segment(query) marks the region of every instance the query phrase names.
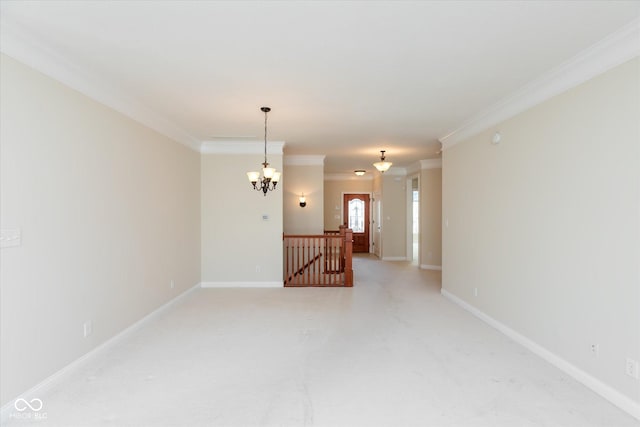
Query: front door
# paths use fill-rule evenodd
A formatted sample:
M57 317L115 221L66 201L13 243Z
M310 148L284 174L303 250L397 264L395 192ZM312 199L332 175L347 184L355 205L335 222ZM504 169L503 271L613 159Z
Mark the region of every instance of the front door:
M369 210L370 198L368 194L344 194L343 203L343 211L344 225L348 226L353 232L353 253L361 252L368 253L370 236L369 226L370 222Z

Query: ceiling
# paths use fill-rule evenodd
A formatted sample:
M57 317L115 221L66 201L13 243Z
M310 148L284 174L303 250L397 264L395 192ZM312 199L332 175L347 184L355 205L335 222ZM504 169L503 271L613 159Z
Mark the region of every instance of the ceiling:
M381 149L386 149L388 160L401 167L419 160L438 157L438 139L457 129L462 123L640 16L640 1L529 1L521 2L471 1L271 2L179 1L55 1L33 2L1 1L0 7L2 35L17 29L68 67L80 71L114 93L123 94L181 132L181 142L190 143L211 140L260 140L263 136L263 105L270 106L269 140L286 141L285 154L326 154L325 173L341 173L363 168L371 171Z

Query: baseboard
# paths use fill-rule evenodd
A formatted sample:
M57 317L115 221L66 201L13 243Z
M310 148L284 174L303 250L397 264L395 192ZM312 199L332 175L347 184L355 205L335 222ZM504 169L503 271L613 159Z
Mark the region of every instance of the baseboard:
M420 267L421 269L432 270L436 270L440 271L442 270L442 266L440 265L433 265L421 264Z
M534 353L583 384L607 400L632 416L640 420L640 404L567 361L531 340L484 313L470 304L442 288L440 293L446 298L477 317Z
M39 383L16 397L0 408L0 425L3 425L9 418L14 409L15 401L21 398L30 401L35 398L39 398L48 391L50 387L60 380L64 376L77 369L83 364L104 350L116 344L128 335L138 329L146 323L163 312L195 290L201 287L199 283L183 292L115 335L96 347L62 368Z
M283 282L273 281L271 282L202 282L201 285L202 288L283 288L284 286Z
M407 258L405 257L382 257L382 261L407 261Z

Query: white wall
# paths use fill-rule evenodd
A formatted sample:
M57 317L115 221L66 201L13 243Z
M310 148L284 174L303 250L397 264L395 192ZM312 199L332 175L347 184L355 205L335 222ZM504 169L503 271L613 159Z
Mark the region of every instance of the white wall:
M476 308L636 402L640 402L640 382L624 374L626 357L640 360L640 221L640 62L635 59L533 108L444 152L443 179L443 218L450 226L443 228L443 288ZM491 137L499 129L503 141L498 145L491 145ZM591 355L590 344L599 344L599 357Z
M284 173L275 191L271 191L265 196L260 192L253 190L246 176L247 171L258 170L264 159L261 154L203 154L201 163L202 219L201 279L204 285L219 286L241 286L249 284L256 286L282 286L283 183L287 178ZM269 164L282 172L282 153L268 155ZM268 220L263 220L263 215L268 215Z
M22 245L0 250L1 322L1 396L4 404L94 348L166 302L199 282L200 236L199 154L174 142L59 83L5 56L0 56L0 190L1 227L22 229ZM93 321L93 334L83 338L84 321Z

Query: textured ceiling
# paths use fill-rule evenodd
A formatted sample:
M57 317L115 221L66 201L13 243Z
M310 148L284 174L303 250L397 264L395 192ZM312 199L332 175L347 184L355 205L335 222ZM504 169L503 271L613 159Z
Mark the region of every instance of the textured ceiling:
M285 154L326 154L326 172L347 172L361 168L369 170L383 148L394 165L405 166L417 160L437 157L438 140L460 124L639 16L640 2L595 1L513 2L462 1L458 2L205 2L138 1L102 2L28 2L1 1L2 25L19 28L66 63L139 102L198 141L244 137L260 139L263 133L262 105L270 106L269 139L286 141Z

